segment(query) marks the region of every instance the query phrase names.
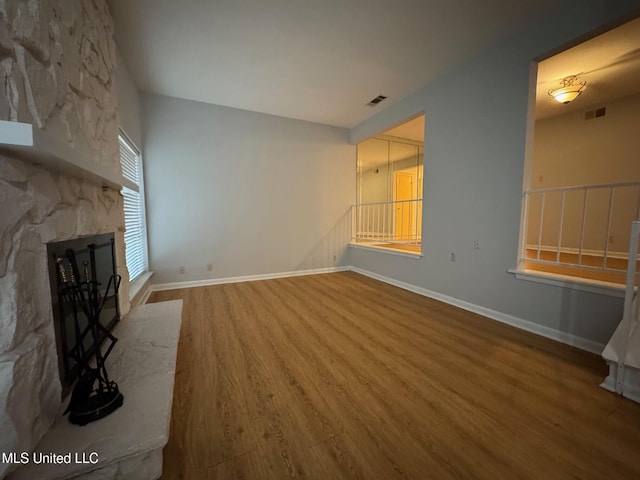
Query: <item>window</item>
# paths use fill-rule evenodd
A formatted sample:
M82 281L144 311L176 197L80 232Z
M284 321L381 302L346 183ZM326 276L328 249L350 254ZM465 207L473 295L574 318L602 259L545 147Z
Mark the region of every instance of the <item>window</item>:
M139 192L126 187L121 188L124 202L125 236L124 234L126 265L129 272L129 279L131 283L148 269L146 237L146 228L143 189L143 179L142 164L140 152L122 131L119 137L121 166L123 176L138 186Z

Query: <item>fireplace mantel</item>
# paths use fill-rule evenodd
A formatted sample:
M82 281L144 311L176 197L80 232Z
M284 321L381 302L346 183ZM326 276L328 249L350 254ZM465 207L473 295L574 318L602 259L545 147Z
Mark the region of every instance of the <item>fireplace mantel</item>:
M103 186L119 190L124 186L135 191L139 190L137 185L119 174L81 154L72 148L60 142L32 124L8 121L0 121L0 153L18 159L40 165L50 170L86 179Z

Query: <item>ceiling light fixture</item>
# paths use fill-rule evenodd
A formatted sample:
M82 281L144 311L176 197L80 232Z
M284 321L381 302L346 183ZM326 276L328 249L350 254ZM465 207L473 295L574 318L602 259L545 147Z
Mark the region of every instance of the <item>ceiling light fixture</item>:
M586 81L578 82L575 74L564 78L560 83L563 87L556 89L551 89L548 93L551 97L560 103L566 104L576 99L586 87Z

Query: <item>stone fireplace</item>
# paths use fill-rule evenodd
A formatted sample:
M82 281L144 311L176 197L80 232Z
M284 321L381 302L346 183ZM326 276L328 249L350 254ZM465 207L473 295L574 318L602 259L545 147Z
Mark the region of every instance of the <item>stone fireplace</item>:
M0 452L31 451L64 407L59 374L49 284L46 243L115 231L117 269L123 278L120 290L120 313L125 316L129 309L128 284L124 256L122 198L117 188L103 186L100 181L80 177L58 169L40 165L26 157L16 158L0 147ZM105 0L0 0L0 120L30 124L102 169L120 175L118 148L118 117L115 78L115 50L112 21ZM0 463L0 479L7 474L12 466Z

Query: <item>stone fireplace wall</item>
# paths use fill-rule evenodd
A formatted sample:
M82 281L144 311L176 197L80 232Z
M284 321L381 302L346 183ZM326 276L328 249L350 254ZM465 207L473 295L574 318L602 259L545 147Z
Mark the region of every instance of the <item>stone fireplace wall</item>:
M99 233L116 232L117 269L123 277L121 292L121 310L124 315L129 309L127 276L124 261L122 197L118 191L51 171L30 163L4 156L0 153L0 453L30 451L50 426L55 416L61 413L62 405L46 257L46 243ZM96 162L119 172L118 139L118 116L115 79L115 50L112 21L105 0L0 0L0 120L31 123ZM12 466L0 463L0 478L4 477Z

